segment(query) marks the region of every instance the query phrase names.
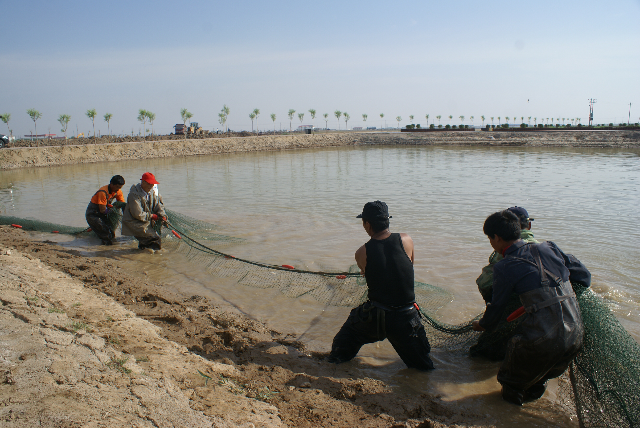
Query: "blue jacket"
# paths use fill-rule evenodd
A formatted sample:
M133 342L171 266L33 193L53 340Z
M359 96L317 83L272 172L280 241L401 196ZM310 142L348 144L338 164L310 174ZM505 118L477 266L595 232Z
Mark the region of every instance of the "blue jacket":
M505 258L494 265L494 272L493 293L491 302L487 307L484 315L479 324L488 331L497 325L512 293L521 294L541 287L541 279L538 269L535 265L535 260L526 242L519 240L505 250ZM537 244L542 263L546 270L565 281L569 280L589 288L591 281L591 274L583 264L575 257L560 250L556 244L550 241ZM528 260L530 264L517 258Z

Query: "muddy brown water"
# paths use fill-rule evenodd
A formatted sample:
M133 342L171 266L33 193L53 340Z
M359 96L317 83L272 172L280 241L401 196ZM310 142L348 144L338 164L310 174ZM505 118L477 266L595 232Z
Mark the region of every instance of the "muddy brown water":
M636 340L640 339L640 252L638 245L640 217L640 149L437 147L348 147L284 152L264 152L0 171L0 209L6 214L84 227L84 211L90 196L116 173L126 178L125 192L146 171L152 171L160 182L160 191L168 208L217 225L218 233L245 239L223 251L248 259L321 271L345 271L353 262L354 251L368 239L357 216L365 202L378 199L388 202L392 231L410 233L416 246L415 279L447 289L456 297L440 314L443 321L453 323L467 321L482 311L483 303L474 281L492 250L481 228L487 214L514 205L524 206L535 219L532 229L539 240L553 240L566 252L574 254L589 267L593 276L593 287ZM254 289L215 277L182 254L166 250L154 255L127 251L135 244L123 238L111 251L112 256L126 260L133 269L146 271L151 278L183 293L204 295L220 302L226 302L280 330L293 333L315 350L328 351L332 338L348 314L349 308L327 306L310 298L288 299L275 290ZM435 349L432 354L438 370L425 374L407 370L386 341L364 347L358 357L371 367L369 376L385 380L399 388L440 394L444 400L454 400L472 411L500 415L500 423L539 426L576 424L554 404L555 385L539 403L517 412L500 401L496 379L497 364L474 360ZM97 238L79 239L46 235L67 246L76 247L89 254L99 247Z

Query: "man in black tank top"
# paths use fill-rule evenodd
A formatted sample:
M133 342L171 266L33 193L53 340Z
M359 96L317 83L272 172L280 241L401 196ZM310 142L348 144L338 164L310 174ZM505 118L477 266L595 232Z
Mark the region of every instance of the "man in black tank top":
M356 251L355 259L366 279L368 290L368 301L352 310L348 318L334 339L328 361L335 363L345 362L354 358L364 344L388 339L404 363L410 368L429 370L434 368L429 356L430 346L415 303L413 262L414 258L413 241L409 235L402 233L390 233L389 228L389 220L388 207L383 201L367 202L358 218L362 218L363 227L371 239Z

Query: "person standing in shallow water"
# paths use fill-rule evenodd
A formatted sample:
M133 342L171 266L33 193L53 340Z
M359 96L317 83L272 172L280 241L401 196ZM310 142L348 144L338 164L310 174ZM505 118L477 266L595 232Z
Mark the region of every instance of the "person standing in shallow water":
M430 346L415 301L413 260L414 262L414 246L410 236L403 233L391 233L389 229L389 215L386 203L379 201L365 203L363 212L356 217L362 219L363 227L371 239L357 250L355 254L356 261L367 282L369 300L352 310L348 318L334 339L328 361L334 363L341 363L353 359L364 344L388 339L407 367L422 370L432 370L434 366L429 356Z
M86 209L85 216L87 222L91 229L101 240L103 245L112 245L115 240L115 232L112 228L112 225L108 218L109 212L111 208L107 206L116 201L124 203L125 202L123 194L121 190L125 182L124 178L119 175L114 175L111 179L109 184L102 187L93 195Z
M154 185L158 183L154 175L149 172L145 172L142 177L140 183L131 187L127 200L127 204L123 214L122 225L122 235L133 236L139 241L138 249L142 249L161 250L161 237L153 227L156 221L166 221L166 215L161 197L152 191Z

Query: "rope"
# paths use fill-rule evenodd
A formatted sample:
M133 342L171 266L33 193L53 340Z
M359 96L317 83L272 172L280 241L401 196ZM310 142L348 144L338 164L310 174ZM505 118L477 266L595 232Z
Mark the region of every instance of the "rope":
M166 221L165 224L169 229L178 233L179 237L187 240L189 245L202 251L249 264L270 269L307 274L323 276L345 277L343 279L347 277L359 277L360 273L342 272L325 272L311 271L299 269L292 269L284 266L262 263L236 257L219 251L206 246L188 236L187 234L173 226L170 222Z

